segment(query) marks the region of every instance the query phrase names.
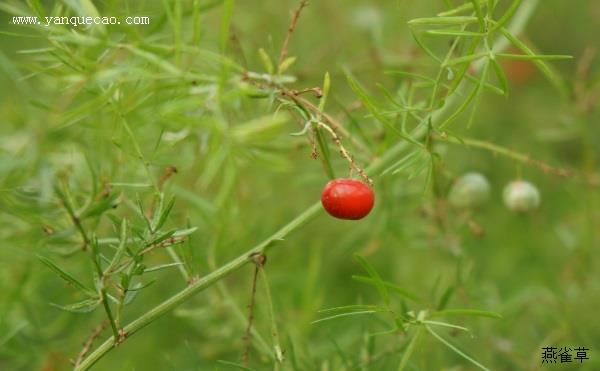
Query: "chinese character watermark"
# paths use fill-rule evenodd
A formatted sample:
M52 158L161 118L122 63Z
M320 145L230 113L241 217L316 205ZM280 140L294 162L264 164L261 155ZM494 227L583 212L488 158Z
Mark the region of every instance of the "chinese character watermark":
M547 347L542 347L541 350L542 350L541 354L542 364L551 363L570 363L579 361L582 364L584 360L589 360L587 352L590 348L580 347L582 346L573 349L569 347L557 347L549 346Z

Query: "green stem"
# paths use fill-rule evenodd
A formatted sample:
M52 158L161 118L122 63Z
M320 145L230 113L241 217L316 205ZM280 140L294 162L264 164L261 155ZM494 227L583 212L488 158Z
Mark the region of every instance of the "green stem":
M182 290L139 317L124 328L124 336L128 337L151 323L159 317L168 312L189 299L194 295L222 279L252 261L252 255L259 253L266 254L268 250L274 246L276 242L282 239L320 214L321 205L318 201L305 211L265 240L228 263L189 285ZM377 159L366 169L367 173L378 173L396 159L409 146L409 142L399 142ZM101 358L115 347L115 340L111 337L104 342L84 359L74 370L79 371L87 370L91 367ZM519 33L532 13L538 0L530 0L524 2L519 11L515 14L514 19L509 28L512 33ZM434 112L431 119L435 122L446 114L448 110L462 97L456 92L449 96L445 105ZM422 137L426 131L426 127L421 126L414 135L414 137ZM481 68L481 64L476 64L475 68ZM500 41L501 45L506 46L507 44ZM496 50L503 49L497 46Z
M110 322L111 327L113 332L113 340L116 344L119 340L119 332L113 315L109 305L108 298L105 286L105 277L102 270L97 258L98 256L98 250L97 239L95 235L92 235L92 251L90 252L92 260L97 272L99 284L99 291L104 308L107 316Z
M151 171L150 166L142 152L140 147L134 134L123 114L119 113L121 118L123 127L132 141L134 149L138 158L142 163L150 181L151 181L154 189L157 194L161 194L160 189Z
M564 177L573 175L572 171L565 169L552 166L544 162L531 158L529 155L515 151L510 149L487 141L470 138L460 137L462 138L447 137L443 138L438 136L436 139L445 141L449 143L458 144L462 144L471 147L483 149L490 151L495 154L498 154L514 160L520 162L539 168L542 172L549 173Z
M106 291L104 287L102 287L100 291L103 304L106 313L110 323L113 333L113 342L118 342L119 340L119 331L118 331L116 323L108 302L108 299ZM104 283L101 284L104 285Z

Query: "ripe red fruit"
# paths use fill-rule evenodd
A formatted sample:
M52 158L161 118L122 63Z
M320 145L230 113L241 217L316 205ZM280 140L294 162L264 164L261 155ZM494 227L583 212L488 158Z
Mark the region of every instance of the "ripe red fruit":
M374 193L370 186L360 181L352 179L346 179L342 178L333 180L327 183L323 190L321 198L322 205L329 214L339 219L356 220L361 219L369 214L374 204Z

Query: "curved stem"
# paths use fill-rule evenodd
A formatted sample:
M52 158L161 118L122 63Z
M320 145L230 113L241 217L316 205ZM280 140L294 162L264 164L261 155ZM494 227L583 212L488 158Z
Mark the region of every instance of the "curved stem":
M320 214L321 208L320 202L317 202L265 240L228 263L189 285L185 288L139 317L123 329L125 338L132 335L158 318L189 299L194 295L239 269L246 264L252 261L252 255L259 253L265 254L277 241L282 239ZM378 173L396 159L410 144L406 142L400 142L389 149L379 158L374 161L366 170L369 173ZM79 371L87 370L91 367L101 358L115 347L114 337L110 337L82 361L74 370ZM529 0L524 2L519 10L515 15L512 23L508 28L513 33L519 33L532 13L538 0ZM448 110L460 100L461 96L455 92L447 98L446 104L432 113L432 120L436 122L447 114ZM422 137L428 129L424 126L420 126L413 135L417 137ZM495 46L496 50L507 45L500 40L501 47ZM476 64L474 68L481 68L481 64Z

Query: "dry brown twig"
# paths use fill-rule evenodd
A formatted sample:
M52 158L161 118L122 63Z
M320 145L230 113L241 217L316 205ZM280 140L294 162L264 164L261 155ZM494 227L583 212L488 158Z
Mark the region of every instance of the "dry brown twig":
M256 294L257 280L259 271L266 263L266 256L261 253L251 254L250 258L255 264L255 268L252 283L251 297L250 302L248 306L248 313L247 326L243 337L244 343L244 352L242 356L242 361L245 367L248 367L249 363L249 359L251 343L251 333L252 325L254 317L254 306Z
M353 157L342 144L339 132L343 137L347 137L357 149L368 155L372 160L374 157L366 146L358 141L338 122L333 117L322 111L315 105L307 99L301 96L302 94L312 92L316 98L321 98L323 93L320 87L305 88L300 90L292 89L287 89L279 84L270 82L264 83L253 81L251 77L246 74L242 78L260 88L268 87L276 89L282 97L290 99L296 104L311 112L318 118L318 127L325 129L331 136L337 146L342 157L350 163L350 176L354 170L368 183L372 185L373 181L369 178L364 170L357 165ZM284 61L287 55L289 42L294 31L295 31L298 21L303 10L308 4L308 0L302 0L296 10L292 13L290 25L282 46L279 58L279 66ZM309 136L309 140L313 149L311 155L313 158L317 158L316 143Z
M282 90L281 94L290 98L297 104L307 108L311 111L318 117L323 119L329 123L327 124L317 120L317 127L325 129L329 133L339 150L340 155L350 163L350 176L352 175L352 171L356 171L368 184L372 185L373 183L372 179L368 176L364 170L356 164L354 158L350 153L343 145L340 136L337 134L336 129L341 127L341 125L337 124L334 120L311 103L299 97L294 91ZM318 156L316 141L309 136L309 140L312 147L312 151L311 155L315 160Z
M248 75L244 75L242 78L246 81L262 89L267 88L272 88L277 90L281 96L288 98L297 104L307 109L317 116L319 116L325 121L337 132L339 132L341 137L348 138L357 149L368 156L372 161L376 158L364 144L356 140L338 121L328 114L323 111L319 110L319 108L307 99L300 96L300 94L307 92L313 92L319 98L322 93L320 88L310 88L299 90L290 90L278 85L260 83L251 79Z
M99 337L108 324L108 321L105 320L98 326L93 330L90 336L86 340L83 344L83 348L78 355L76 361L71 361L76 368L80 364L87 354L91 349L94 340Z
M308 0L301 0L299 6L292 14L292 18L285 38L283 43L278 62L279 67L285 59L287 55L289 42L293 33L295 29L300 16L303 10L308 4Z
M158 243L151 244L147 246L136 255L140 256L145 255L159 248L165 248L179 244L184 242L187 240L187 236L172 236L167 239ZM126 259L115 267L111 272L119 271L124 267L130 264L134 261L134 258Z
M580 61L577 66L574 87L575 102L580 110L585 113L588 113L592 111L597 101L598 96L591 91L589 91L586 85L589 76L592 63L597 53L597 48L588 45L585 49Z
M332 137L332 138L339 149L341 156L347 160L350 164L350 172L356 170L359 174L368 184L372 185L373 181L366 173L362 168L357 165L354 159L341 143L341 140L334 130L330 127L322 122L318 122L317 125L322 128L326 130Z
M140 255L144 255L152 251L157 248L172 246L181 243L185 242L187 240L186 236L172 236L165 240L158 243L152 244L148 246L137 254Z
M165 169L163 173L159 179L158 184L159 189L162 191L167 180L169 180L173 175L177 174L178 170L176 166L172 165L168 165Z
M338 132L340 132L343 137L347 137L357 149L366 154L369 158L374 159L374 157L368 148L353 137L349 133L339 122L325 112L319 110L317 106L316 106L306 99L302 97L295 96L288 91L286 92L282 91L282 95L287 95L292 97L304 106L311 110L314 114L319 115L335 130Z

